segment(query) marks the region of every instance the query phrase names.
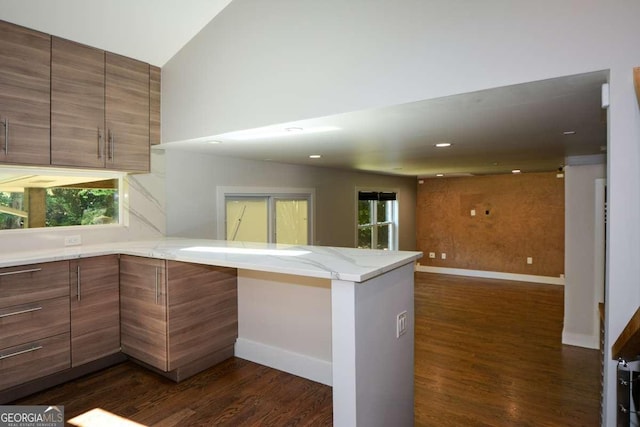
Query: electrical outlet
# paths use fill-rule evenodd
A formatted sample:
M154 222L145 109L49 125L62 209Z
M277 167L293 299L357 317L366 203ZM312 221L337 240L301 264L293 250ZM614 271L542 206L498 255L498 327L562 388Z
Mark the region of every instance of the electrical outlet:
M436 258L436 256L435 252L429 252L429 258L434 259Z
M441 253L441 259L444 260L448 257L447 256L446 253Z
M407 325L407 311L403 311L397 315L396 332L396 338L400 338L400 336L406 333Z
M73 235L71 236L66 236L65 239L65 246L69 246L80 245L82 244L82 240L80 235Z
M527 257L527 264L531 265L532 263L533 265L533 258L531 257Z
M476 216L476 211L475 209L471 209L470 214L472 216Z

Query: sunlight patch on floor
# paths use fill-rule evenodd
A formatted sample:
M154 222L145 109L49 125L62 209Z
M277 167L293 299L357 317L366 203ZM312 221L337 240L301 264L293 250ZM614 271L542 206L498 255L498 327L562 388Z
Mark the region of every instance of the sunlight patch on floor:
M99 408L95 408L80 415L72 419L68 420L69 424L79 427L146 427L146 426L111 413Z

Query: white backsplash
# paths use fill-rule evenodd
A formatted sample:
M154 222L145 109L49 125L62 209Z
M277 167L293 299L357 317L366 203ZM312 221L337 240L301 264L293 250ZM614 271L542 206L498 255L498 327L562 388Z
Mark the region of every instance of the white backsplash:
M165 172L165 161L164 150L151 150L151 172L147 174L128 175L125 179L125 187L128 193L124 198L125 215L128 219L128 226L103 225L76 227L46 228L23 230L6 230L0 231L0 256L17 252L50 249L65 249L65 237L79 235L84 245L137 240L162 238L165 234L166 227Z

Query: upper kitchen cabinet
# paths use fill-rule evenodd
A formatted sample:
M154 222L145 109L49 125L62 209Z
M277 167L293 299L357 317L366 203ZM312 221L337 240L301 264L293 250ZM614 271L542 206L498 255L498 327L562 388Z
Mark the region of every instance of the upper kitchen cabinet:
M105 55L104 51L53 36L52 40L51 85L51 164L61 166L94 167L105 167L106 163L105 96Z
M150 113L150 72L148 64L83 45L54 37L52 44L51 107L52 133L51 148L53 165L101 168L135 172L149 171Z
M150 152L149 135L150 123L149 110L149 64L107 52L106 57L105 93L106 99L105 103L107 134L107 168L129 171L149 171Z
M161 143L161 69L158 67L150 66L149 85L150 89L150 132L149 137L150 141L150 145L156 145Z
M31 165L50 165L50 61L51 37L45 34L0 21L0 163L7 163Z

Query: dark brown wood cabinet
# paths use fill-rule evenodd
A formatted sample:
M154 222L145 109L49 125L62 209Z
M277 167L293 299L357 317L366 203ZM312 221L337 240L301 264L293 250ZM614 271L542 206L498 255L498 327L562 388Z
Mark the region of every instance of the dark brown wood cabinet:
M35 165L50 165L50 59L51 39L49 35L0 21L0 163Z
M179 381L233 355L233 346L238 335L237 290L237 273L236 269L122 255L120 260L121 312L121 343L123 352L140 361L161 371L170 373L169 377Z
M119 261L117 255L108 255L69 261L70 302L71 316L71 362L74 367L93 361L120 351L119 285Z
M53 36L52 46L51 93L51 117L52 135L51 142L52 164L62 166L73 166L111 169L136 172L149 172L150 104L150 73L148 64Z

